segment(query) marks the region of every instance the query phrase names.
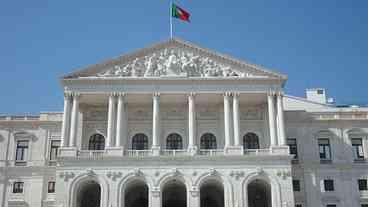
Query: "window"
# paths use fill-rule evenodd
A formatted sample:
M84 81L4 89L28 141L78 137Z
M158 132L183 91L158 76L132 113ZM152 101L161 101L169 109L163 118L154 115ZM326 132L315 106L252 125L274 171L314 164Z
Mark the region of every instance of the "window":
M248 133L243 137L243 145L244 149L259 149L259 141L258 136L254 133L250 133L252 132Z
M50 181L49 183L48 181L48 193L55 193L55 182L54 181Z
M145 134L141 133L137 133L139 134L134 135L132 139L132 149L135 150L147 150L148 148L148 138Z
M56 160L58 154L58 150L60 146L61 141L59 140L52 140L50 146L50 160Z
M334 181L331 179L327 179L325 180L324 181L324 187L325 191L334 191Z
M294 159L297 159L298 157L297 146L297 142L295 138L288 138L287 140L287 144L289 147L289 154L294 155Z
M321 89L318 89L317 92L317 94L321 95L322 94L325 92Z
M296 204L295 207L302 207L302 204Z
M99 134L95 134L91 136L89 140L89 148L87 149L92 150L104 150L105 146L105 139L103 135Z
M166 149L173 150L182 149L183 147L182 137L178 134L176 133L172 133L174 134L170 134L167 138L166 143Z
M300 187L300 180L292 180L293 188L294 191L299 192L301 188Z
M367 179L358 179L358 183L359 191L367 191L368 190Z
M327 204L326 207L337 207L337 205L335 204Z
M28 150L29 141L27 140L19 140L18 142L17 140L16 153L16 162L20 163L25 162L27 158Z
M25 182L14 182L13 185L13 193L23 193L24 183Z
M200 139L200 149L217 149L216 137L212 134L210 133L206 133L202 135Z
M318 138L319 151L320 159L323 160L331 160L331 152L329 139L325 138L320 138L319 140Z
M361 204L361 207L368 207L368 204Z
M364 159L364 155L363 148L362 139L360 138L352 138L351 140L352 144L354 160L360 160Z

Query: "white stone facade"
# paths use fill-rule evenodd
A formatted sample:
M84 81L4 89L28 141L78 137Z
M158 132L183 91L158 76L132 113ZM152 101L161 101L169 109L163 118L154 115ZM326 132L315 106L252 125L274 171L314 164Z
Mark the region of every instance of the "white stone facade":
M365 161L368 154L368 107L340 108L326 103L325 91L320 89L309 89L306 99L283 94L286 76L207 50L181 40L172 39L166 42L72 73L62 78L64 89L64 113L42 113L38 116L0 116L0 206L9 207L13 206L102 207L160 207L175 206L203 207L207 206L226 207L334 207L359 207L368 204L368 191L364 185L368 177L368 165ZM290 155L289 151L298 155Z

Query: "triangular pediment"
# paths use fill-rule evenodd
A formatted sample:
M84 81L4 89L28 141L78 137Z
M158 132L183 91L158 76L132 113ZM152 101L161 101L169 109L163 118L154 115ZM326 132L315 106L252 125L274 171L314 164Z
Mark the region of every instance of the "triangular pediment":
M124 55L104 62L100 64L93 65L86 68L63 77L64 79L93 78L128 78L132 77L136 78L163 77L184 77L209 78L213 77L222 78L234 77L255 79L259 78L266 79L277 79L286 80L286 76L275 72L270 71L260 66L243 61L203 48L182 40L176 39L170 39L170 40L142 49L136 51L130 54Z

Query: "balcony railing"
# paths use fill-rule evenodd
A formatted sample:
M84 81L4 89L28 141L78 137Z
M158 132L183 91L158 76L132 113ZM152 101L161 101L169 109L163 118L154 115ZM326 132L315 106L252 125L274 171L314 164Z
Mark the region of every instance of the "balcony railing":
M104 150L79 150L77 154L77 157L81 159L87 159L96 160L103 159L106 153L106 151Z
M126 155L130 157L140 157L151 156L152 154L152 150L126 150Z
M164 149L166 150L162 150L161 154L165 156L182 156L189 155L187 151L188 150L178 149L174 150Z
M268 155L272 154L272 153L271 149L244 149L244 155Z
M220 149L200 149L198 154L201 155L209 156L213 156L224 155L224 150Z

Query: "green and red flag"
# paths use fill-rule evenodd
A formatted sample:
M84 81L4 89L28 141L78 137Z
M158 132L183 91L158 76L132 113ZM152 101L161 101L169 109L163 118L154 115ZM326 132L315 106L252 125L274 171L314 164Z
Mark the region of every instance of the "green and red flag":
M184 21L190 22L189 18L190 16L189 12L186 11L175 4L172 4L172 9L171 11L172 17L180 19Z

